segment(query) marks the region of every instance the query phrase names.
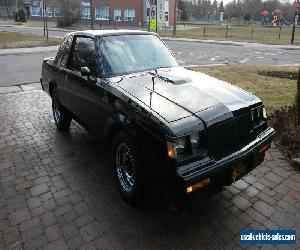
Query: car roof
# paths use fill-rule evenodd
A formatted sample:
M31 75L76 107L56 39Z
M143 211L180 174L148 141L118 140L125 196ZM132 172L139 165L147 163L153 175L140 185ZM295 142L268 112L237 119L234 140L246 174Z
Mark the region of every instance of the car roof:
M69 33L68 35L72 34L73 35L81 35L94 37L99 36L107 36L118 35L137 34L142 34L147 35L154 34L156 33L144 31L138 30L86 30L84 31L77 31Z

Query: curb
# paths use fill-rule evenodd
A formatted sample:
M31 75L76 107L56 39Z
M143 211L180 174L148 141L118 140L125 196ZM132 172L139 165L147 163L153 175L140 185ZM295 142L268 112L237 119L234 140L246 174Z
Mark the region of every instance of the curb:
M208 40L195 39L185 38L180 38L166 37L162 37L163 40L168 41L186 42L204 43L211 44L229 45L239 46L243 46L242 42L226 41Z
M27 92L38 91L42 91L42 88L39 82L35 82L37 83L25 83L21 85L16 86L0 87L0 95L7 94L20 93Z
M28 54L44 52L51 51L57 51L57 50L59 46L58 45L56 46L40 47L24 48L6 49L1 49L0 52L0 56L12 55L17 54Z

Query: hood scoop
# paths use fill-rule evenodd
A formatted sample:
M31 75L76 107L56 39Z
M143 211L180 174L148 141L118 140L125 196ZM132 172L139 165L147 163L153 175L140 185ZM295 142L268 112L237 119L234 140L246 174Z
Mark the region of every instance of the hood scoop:
M191 79L187 77L181 77L177 75L171 74L168 72L160 71L158 75L157 76L158 79L165 82L171 83L175 85L181 85L186 83L191 82Z

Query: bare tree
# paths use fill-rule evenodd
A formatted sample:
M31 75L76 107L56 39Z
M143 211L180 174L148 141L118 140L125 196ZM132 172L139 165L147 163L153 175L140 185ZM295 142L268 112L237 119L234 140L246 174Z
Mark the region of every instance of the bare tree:
M94 1L92 0L90 0L90 6L91 20L91 29L94 30L95 15L94 9L95 11L94 5Z
M69 26L77 22L81 19L82 14L81 9L81 0L59 0L57 1L61 10L61 17L58 17L57 20L57 25L63 27L65 26Z

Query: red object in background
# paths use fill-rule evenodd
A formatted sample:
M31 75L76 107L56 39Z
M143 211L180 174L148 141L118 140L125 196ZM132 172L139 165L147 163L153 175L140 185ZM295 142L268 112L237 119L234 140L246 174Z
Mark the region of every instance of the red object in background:
M296 4L295 8L296 6L296 12L297 10L299 14L300 12L300 0L297 0Z
M266 8L262 13L263 16L265 17L269 16L269 13Z

